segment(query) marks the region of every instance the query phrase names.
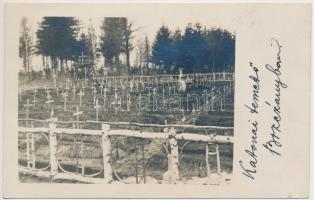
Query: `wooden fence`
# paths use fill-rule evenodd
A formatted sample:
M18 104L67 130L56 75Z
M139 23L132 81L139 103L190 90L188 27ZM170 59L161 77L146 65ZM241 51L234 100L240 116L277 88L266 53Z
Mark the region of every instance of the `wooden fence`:
M19 166L19 172L31 174L38 176L50 177L52 180L59 179L67 179L92 183L109 183L113 181L113 172L111 164L111 150L112 146L110 138L114 136L119 136L140 138L147 139L163 139L168 141L170 151L168 153L168 183L175 183L180 180L179 167L179 157L178 140L201 142L206 142L206 168L207 176L210 176L211 172L211 167L208 158L209 155L216 155L217 161L218 173L220 173L220 167L219 144L229 144L233 143L233 136L216 135L217 131L228 132L233 132L233 127L204 126L182 125L166 125L144 124L121 122L88 122L101 124L101 130L57 128L57 123L64 123L53 119L50 120L36 120L43 122L43 121L48 122L48 127L19 127L17 132L26 134L27 152L27 167ZM60 165L58 164L57 153L57 147L58 143L57 136L61 134L76 135L97 136L101 137L101 142L103 161L102 160L103 169L102 173L104 174L103 178L98 178L76 174L70 174L59 172ZM51 171L37 169L35 165L35 149L34 134L43 134L48 135L50 163L50 167L46 167ZM151 132L138 130L116 129L111 129L111 125L130 125L142 127L148 126L165 128L163 132ZM205 135L190 133L177 133L176 129L180 128L206 129L213 134ZM208 146L211 144L215 144L217 148L215 153L209 151ZM65 122L68 123L79 123L77 122ZM32 121L32 119L27 119L27 121Z

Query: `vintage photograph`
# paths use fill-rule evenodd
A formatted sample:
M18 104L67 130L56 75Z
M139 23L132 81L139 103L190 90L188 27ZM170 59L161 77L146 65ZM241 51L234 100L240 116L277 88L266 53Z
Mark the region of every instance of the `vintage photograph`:
M311 64L311 4L257 3L131 3L77 2L23 3L14 1L5 5L3 120L3 198L12 198L308 198L310 189L310 106Z
M120 184L179 184L226 185L232 182L233 163L235 56L235 48L236 36L235 31L216 26L209 21L205 22L189 20L164 21L157 16L150 19L150 24L140 18L117 17L74 17L51 16L39 17L25 16L20 19L19 50L18 96L18 173L20 183L97 183Z

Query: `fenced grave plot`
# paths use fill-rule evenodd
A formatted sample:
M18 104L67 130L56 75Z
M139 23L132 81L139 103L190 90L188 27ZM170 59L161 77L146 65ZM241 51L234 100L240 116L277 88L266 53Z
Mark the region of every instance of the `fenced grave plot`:
M57 149L58 167L60 172L71 174L80 174L87 177L103 177L102 154L101 138L98 136L71 135L70 135L60 134L58 140Z
M180 153L179 164L180 162L179 168L182 179L188 182L195 182L203 184L207 184L218 185L223 181L230 181L230 175L232 171L233 153L233 144L220 144L208 142L201 142L181 141L179 144L179 149Z
M162 166L157 166L156 160L153 158L160 157L166 159L166 155L162 155L161 148L161 144L164 140L150 140L132 137L119 137L111 139L114 141L112 145L111 157L112 171L113 169L114 179L120 181L124 183L132 184L147 183L160 183L162 179L161 175L166 171L166 165Z
M233 74L209 74L187 75L183 77L173 76L117 77L109 77L97 80L73 80L67 79L62 83L57 82L52 87L23 90L19 94L19 152L20 174L31 174L47 178L52 181L68 180L85 183L162 184L199 184L218 185L229 181L232 170L233 148L233 106L234 91Z

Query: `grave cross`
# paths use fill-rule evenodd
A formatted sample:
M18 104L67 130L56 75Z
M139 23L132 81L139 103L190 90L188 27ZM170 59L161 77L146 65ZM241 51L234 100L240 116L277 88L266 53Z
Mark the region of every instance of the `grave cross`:
M181 124L184 124L185 119L186 120L185 116L184 109L182 109L182 113Z
M136 82L136 92L139 92L139 84L140 83Z
M131 101L131 96L129 93L127 96L127 111L130 111Z
M79 59L81 59L81 65L84 65L84 58L88 57L84 55L83 50L81 56L79 56ZM87 69L88 68L84 67L84 71L85 83L87 82Z
M34 92L33 99L32 103L33 101L33 108L35 108L36 101L37 103L38 101L36 99L36 92Z
M102 84L101 83L100 90L102 96L103 94L103 89L104 85Z
M124 98L125 87L123 83L121 87L122 89L122 98Z
M132 93L133 89L133 83L134 82L130 81L130 90Z
M79 106L76 106L76 112L72 114L74 115L72 116L76 116L77 120L78 122L79 120L79 116L84 112L79 110Z
M172 87L170 86L168 86L169 97L171 95L171 91Z
M93 94L94 94L93 99L93 106L95 106L96 102L96 97L97 91L96 87L94 87Z
M84 58L88 57L86 56L85 56L83 52L81 52L81 56L79 56L79 59L81 59L80 62L81 60L81 65L85 64L84 63Z
M193 125L195 125L195 107L193 102L193 104L192 107L193 105L192 111L192 115Z
M222 93L220 97L221 99L220 100L221 106L220 104L221 110L221 111L225 111L225 101L224 96Z
M98 100L97 98L95 107L96 111L96 121L98 121L99 111L99 110L101 107L98 102Z
M74 84L72 88L72 99L75 100L76 89L76 85Z
M104 107L104 111L105 109L106 95L106 94L108 90L106 86L105 87L103 91L103 97L104 101L103 99L104 105L103 103Z
M53 73L53 78L54 88L58 87L56 85L56 73Z
M84 92L85 94L85 89L86 87L84 83L82 83L83 94Z
M64 99L64 111L66 111L66 103L67 95L68 97L66 90L63 94L62 92L62 96Z
M79 97L79 105L81 108L82 104L82 97L84 94L81 89L79 95L78 93Z
M115 99L110 105L110 107L113 107L115 111L115 114L117 114L117 112L121 107L121 99L117 97L119 96L116 94L115 93L115 98L113 99Z
M23 105L25 106L23 107L26 107L26 119L30 118L29 117L29 107L33 106L33 105L29 103L29 99L27 99L27 103Z
M55 101L51 99L51 97L49 89L47 91L47 101L45 103L49 105L51 105L52 101L53 102Z

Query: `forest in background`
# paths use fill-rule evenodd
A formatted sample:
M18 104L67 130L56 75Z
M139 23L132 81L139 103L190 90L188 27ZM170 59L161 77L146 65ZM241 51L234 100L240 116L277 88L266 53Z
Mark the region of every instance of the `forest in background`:
M43 17L37 30L31 30L27 18L23 17L21 21L21 31L19 41L19 56L22 61L23 69L29 80L34 79L36 73L49 78L52 73L56 73L60 76L67 75L77 75L87 69L89 77L96 74L103 75L126 75L171 74L178 73L179 69L186 73L233 72L235 61L235 35L224 29L204 26L199 23L192 24L188 22L184 30L177 29L171 31L164 23L159 29L156 34L154 41L149 41L148 37L138 39L136 34L141 28L126 18L122 17L105 17L102 22L100 35L96 34L92 21L90 20L87 26L87 30L83 31L81 27L82 22L78 19L73 17ZM32 57L36 55L42 57L42 70L36 71L32 65ZM104 61L99 65L100 60Z

